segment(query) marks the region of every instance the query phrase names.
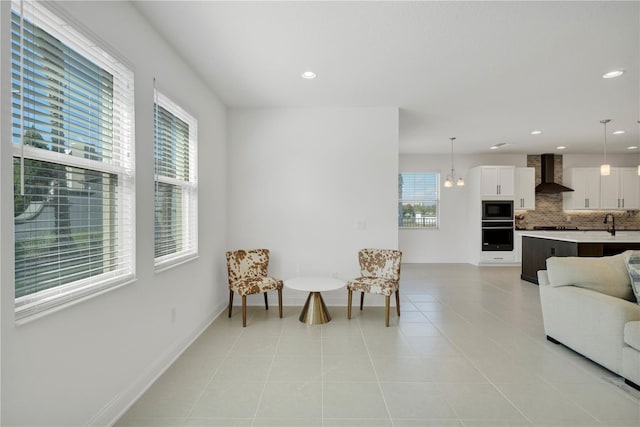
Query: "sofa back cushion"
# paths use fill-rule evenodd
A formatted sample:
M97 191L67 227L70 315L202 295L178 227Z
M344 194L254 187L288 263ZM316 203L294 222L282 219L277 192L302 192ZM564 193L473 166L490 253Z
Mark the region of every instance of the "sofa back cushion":
M631 284L632 290L635 295L636 300L640 305L640 251L636 250L628 250L623 253L623 255L629 275Z
M604 257L549 257L546 262L550 285L554 287L563 286L574 286L589 289L604 294L634 302L635 298L632 289L623 254Z

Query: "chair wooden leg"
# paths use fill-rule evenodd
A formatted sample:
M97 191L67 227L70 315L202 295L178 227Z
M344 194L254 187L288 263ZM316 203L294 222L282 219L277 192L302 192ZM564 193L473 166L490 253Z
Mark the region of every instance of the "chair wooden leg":
M388 296L384 297L385 302L384 319L384 323L387 328L389 327L389 307L391 304L391 295L386 295Z
M398 289L395 293L396 301L397 315L400 316L400 304L399 291Z
M265 309L268 310L269 306L268 308L268 297L267 292L264 292Z
M279 313L279 317L281 318L283 317L282 300L282 289L278 289L278 299Z
M348 289L348 305L347 309L348 319L351 319L352 301L352 290L350 289Z
M385 310L385 323L386 327L389 327L389 323L390 305L390 294L389 296L385 296L386 309Z
M243 323L243 327L246 327L246 295L243 295L242 298L242 313Z
M228 317L231 318L232 316L232 311L234 292L231 290L230 289L229 298Z
M360 301L360 310L363 310L364 292L361 292Z

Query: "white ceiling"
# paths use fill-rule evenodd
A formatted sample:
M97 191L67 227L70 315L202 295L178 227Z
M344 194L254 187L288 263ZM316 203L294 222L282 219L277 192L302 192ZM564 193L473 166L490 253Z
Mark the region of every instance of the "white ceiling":
M456 153L489 153L488 147L496 143L506 143L499 153L528 153L559 152L555 146L566 145L565 153L602 153L604 134L601 119L613 119L608 128L608 152L628 153L627 146L640 143L640 1L587 1L408 2L398 1L346 2L140 1L135 6L230 107L369 107L390 106L400 108L400 153L449 153L451 136L456 136ZM624 69L626 74L616 79L602 79L602 74L613 69ZM317 72L317 80L302 80L300 74L307 69ZM535 137L529 133L538 128L545 133ZM624 135L610 135L613 130L625 130Z

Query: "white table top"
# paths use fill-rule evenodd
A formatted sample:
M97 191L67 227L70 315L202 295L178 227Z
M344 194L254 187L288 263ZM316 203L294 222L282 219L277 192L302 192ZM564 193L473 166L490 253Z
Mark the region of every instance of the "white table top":
M345 281L339 279L328 277L296 277L284 281L284 285L288 288L301 291L314 292L330 291L339 289L345 286Z

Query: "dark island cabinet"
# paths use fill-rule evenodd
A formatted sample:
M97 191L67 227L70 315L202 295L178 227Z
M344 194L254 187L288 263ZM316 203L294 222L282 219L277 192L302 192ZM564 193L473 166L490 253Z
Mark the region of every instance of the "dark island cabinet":
M538 284L537 271L546 269L546 259L553 256L578 256L578 243L524 236L522 238L522 268L521 279Z
M573 242L526 236L522 236L522 266L521 279L538 285L537 270L546 270L546 259L553 256L578 256L585 257L608 256L618 254L630 249L640 249L640 243L610 242L605 243L597 242Z

